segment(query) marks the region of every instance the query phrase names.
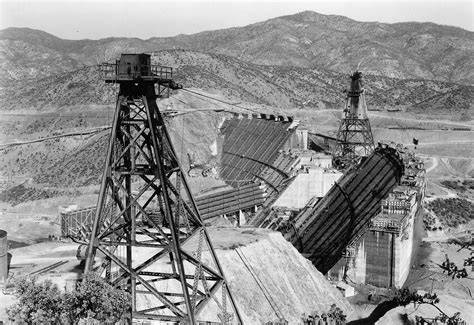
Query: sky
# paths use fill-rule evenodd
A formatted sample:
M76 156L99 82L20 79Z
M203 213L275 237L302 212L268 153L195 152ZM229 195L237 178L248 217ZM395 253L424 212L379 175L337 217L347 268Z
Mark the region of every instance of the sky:
M474 0L455 1L445 0L374 0L370 1L322 0L271 1L267 0L252 1L248 0L216 0L212 1L188 0L163 1L159 0L82 0L55 0L51 1L37 0L0 0L0 29L11 27L26 27L42 30L65 39L98 39L108 37L137 37L143 39L172 36L180 34L191 34L203 31L242 26L284 15L289 15L306 10L310 10L325 14L341 15L360 21L377 21L387 23L404 22L408 21L429 22L460 27L474 32Z

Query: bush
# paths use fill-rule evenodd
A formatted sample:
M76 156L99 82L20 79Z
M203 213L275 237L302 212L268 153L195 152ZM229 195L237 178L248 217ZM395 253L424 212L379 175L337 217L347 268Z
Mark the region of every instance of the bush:
M448 199L437 199L433 201L428 203L428 208L432 210L437 216L440 220L443 226L456 227L461 224L465 224L474 218L474 204L469 201L465 199L455 198L450 198Z
M43 324L102 324L106 323L113 324L129 316L131 299L129 293L115 288L105 282L101 277L94 273L90 273L79 283L74 291L63 293L49 279L39 284L35 277L21 278L15 282L19 301L7 309L7 315L12 323Z
M64 298L65 303L68 307L65 313L69 323L74 324L74 320L92 318L101 322L114 323L129 315L131 296L123 290L119 290L106 283L100 276L94 273L90 273L84 277L82 282L78 284L76 290L70 293L65 293Z
M322 313L320 316L316 311L309 315L303 315L302 320L304 324L319 324L321 320L324 324L331 323L329 324L340 325L345 324L346 320L346 316L342 310L334 304L332 304L328 313Z
M463 192L467 189L463 186L464 185L457 182L459 181L449 180L445 180L440 182L442 185L448 188L462 192Z
M42 283L38 283L35 277L31 278L21 278L15 282L16 291L19 297L19 301L6 310L9 320L15 323L41 324L52 323L61 323L61 318L63 307L62 295L57 286L49 280L47 280Z
M472 190L474 190L474 180L463 180L462 184L467 188L468 188Z

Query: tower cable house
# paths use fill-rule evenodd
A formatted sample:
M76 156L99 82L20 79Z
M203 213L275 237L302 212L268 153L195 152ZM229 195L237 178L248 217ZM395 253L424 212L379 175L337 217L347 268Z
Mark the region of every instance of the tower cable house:
M336 168L341 169L345 169L359 162L361 158L369 156L374 150L374 142L367 112L367 108L364 91L362 83L362 73L357 71L351 76L351 83L349 91L347 93L346 106L343 111L343 114L337 136L336 145L333 152L333 163Z
M114 64L105 63L101 65L101 74L105 82L119 84L119 89L97 206L92 228L84 230L90 233L86 256L85 273L94 271L103 275L107 281L116 287L127 290L131 295L131 316L129 320L146 319L187 324L195 324L204 321L238 324L243 323L230 291L220 264L192 195L171 140L156 102L158 98L169 97L170 90L183 88L174 82L172 68L151 64L151 56L147 54L123 54ZM199 313L204 310L205 315L203 320Z

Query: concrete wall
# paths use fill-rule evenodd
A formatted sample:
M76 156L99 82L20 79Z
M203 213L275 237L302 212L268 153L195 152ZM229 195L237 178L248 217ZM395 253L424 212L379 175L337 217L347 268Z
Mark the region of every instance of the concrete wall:
M1 283L5 283L8 277L8 249L7 232L3 230L0 230L0 281Z
M335 280L342 281L344 278L344 270L348 265L347 274L347 280L350 282L361 283L365 283L366 275L366 267L367 265L366 260L367 256L367 252L365 248L365 238L360 239L356 246L356 254L354 258L347 259L342 257L338 262L328 273L329 277Z
M330 189L333 185L342 175L340 172L326 172L322 169L318 168L319 169L309 169L307 173L303 173L299 174L286 190L282 194L274 204L275 207L285 207L293 209L301 209L314 197L323 197Z
M304 150L308 149L308 130L302 129L297 129L285 144L283 149L297 149Z
M311 167L326 168L332 168L332 156L324 154L319 153L315 153L306 151L300 155L299 156L300 159L298 164L294 167L297 168L307 168L313 166Z
M369 231L365 237L365 248L368 253L366 259L366 276L365 283L381 287L391 287L394 283L395 264L396 264L394 253L395 240L394 239L394 234L374 231Z
M418 206L422 201L418 201L415 205L412 210L411 217L407 219L407 223L403 230L399 238L397 238L397 252L396 252L399 257L397 262L398 270L395 286L401 287L407 279L409 271L411 267L411 259L413 254L414 246L414 236L415 222L416 218L422 218L422 208Z
M394 284L396 264L396 257L393 253L396 240L394 235L389 233L384 233L376 231L369 231L356 243L356 254L354 258L349 259L347 274L348 280L358 283L365 284L371 284L380 287L388 287ZM341 258L339 262L330 270L329 275L332 279L343 280L344 270L347 262L345 258Z
M373 231L369 231L361 237L355 245L356 251L355 256L349 260L347 273L347 277L355 283L370 284L380 287L402 287L406 280L411 267L411 262L414 246L414 228L415 218L422 218L422 208L418 209L418 202L409 217L400 235L385 232ZM347 263L346 258L341 258L339 262L330 270L329 274L330 278L342 280L344 275L344 270Z

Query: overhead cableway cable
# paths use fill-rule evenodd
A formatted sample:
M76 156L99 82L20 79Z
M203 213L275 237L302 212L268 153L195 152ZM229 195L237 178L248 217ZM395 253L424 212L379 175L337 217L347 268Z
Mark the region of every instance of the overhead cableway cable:
M59 138L64 137L76 136L83 135L98 133L111 128L111 126L105 126L103 127L86 130L72 132L48 137L31 140L27 140L23 141L0 144L0 147L14 146L30 144Z
M223 103L227 105L236 107L242 109L254 112L260 114L260 112L256 110L244 107L236 103L232 103L219 99L194 91L190 90L186 88L182 88L184 89L179 89L196 95L198 95L216 101Z

